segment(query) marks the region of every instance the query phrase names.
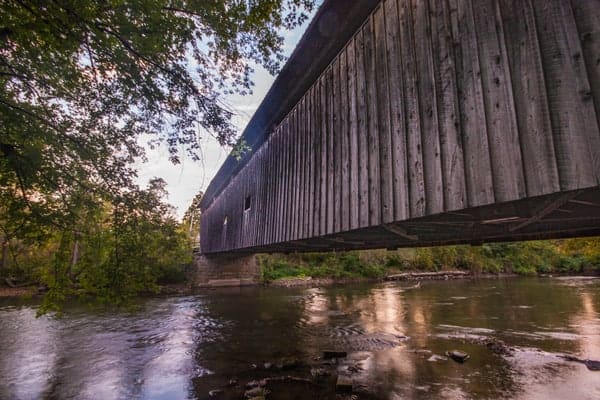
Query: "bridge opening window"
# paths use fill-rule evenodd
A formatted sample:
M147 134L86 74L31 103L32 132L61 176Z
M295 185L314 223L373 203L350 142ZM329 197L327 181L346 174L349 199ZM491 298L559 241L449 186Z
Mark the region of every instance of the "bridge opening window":
M228 220L226 215L223 222L223 226L227 226Z
M251 208L251 196L246 196L245 198L244 207L244 211L249 211Z

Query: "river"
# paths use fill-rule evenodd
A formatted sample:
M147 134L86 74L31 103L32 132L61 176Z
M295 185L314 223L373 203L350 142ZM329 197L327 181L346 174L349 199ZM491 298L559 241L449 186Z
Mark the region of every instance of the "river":
M335 399L336 374L350 378L356 399L600 399L600 371L591 371L583 363L564 360L563 355L600 361L600 279L571 277L567 278L526 278L423 282L418 289L405 282L290 289L270 288L222 289L189 296L144 299L131 311L94 310L78 305L69 306L61 318L37 317L35 301L0 299L0 399L242 399L247 381L277 376L267 382L268 399ZM461 364L444 356L450 350L461 350L471 357ZM323 361L323 350L346 351L347 357Z

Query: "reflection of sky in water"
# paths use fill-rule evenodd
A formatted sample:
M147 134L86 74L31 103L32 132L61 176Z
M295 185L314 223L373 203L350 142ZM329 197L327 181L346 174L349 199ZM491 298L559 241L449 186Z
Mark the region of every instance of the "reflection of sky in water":
M56 358L55 348L56 334L56 323L47 317L35 318L35 311L27 308L19 309L10 309L0 310L0 397L5 393L10 393L12 397L20 399L36 399L42 397L46 386L54 371Z
M224 388L234 373L248 371L252 363L275 362L290 355L304 356L310 365L320 365L319 355L327 348L348 351L348 357L334 367L338 373L350 375L356 384L372 389L378 398L403 399L479 399L500 398L526 400L574 398L600 399L600 376L583 365L560 359L559 354L570 354L585 359L600 359L600 281L515 279L509 281L427 282L420 289L410 290L402 283L290 290L254 289L208 293L200 297L165 298L145 300L140 310L126 313L71 310L62 319L36 318L33 308L0 306L0 399L171 399L206 398L209 389ZM492 338L499 339L517 350L513 356L494 354L481 342ZM465 364L459 364L440 356L452 349L464 350L472 356Z
M201 326L204 319L196 318L200 304L198 300L175 299L151 300L142 314L102 315L91 318L85 314L75 313L57 321L47 317L36 319L32 309L8 310L0 311L0 337L6 340L0 354L0 383L0 398L29 399L45 398L112 399L134 398L155 399L184 399L190 396L189 382L192 377L210 373L202 367L194 365L194 354L197 344L202 342L205 327Z
M531 371L548 369L549 364L560 371L554 380L543 379L524 379L525 392L519 398L530 400L561 399L567 399L574 398L574 391L578 391L577 400L595 400L600 399L600 377L598 372L588 371L586 365L575 363L560 366L556 365L562 360L557 359L556 354L536 351L538 349L534 349L529 352L525 351L526 356L516 357L516 368L522 371L525 377L529 378L533 375ZM579 288L576 293L581 303L578 313L573 314L567 328L572 332L536 332L536 334L545 335L557 340L575 340L579 348L575 355L582 359L600 360L600 315L596 309L593 297L589 290L597 290L597 288ZM577 280L562 279L569 287L578 287ZM542 374L542 378L546 376Z
M329 300L324 296L323 289L311 289L307 290L308 293L304 301L306 321L310 324L326 324L329 320L329 316L328 312L330 308Z
M168 333L164 341L161 345L162 351L144 367L143 398L162 399L186 399L189 391L188 382L193 369L192 360L194 345L194 323L195 313L189 303L175 308L172 313L165 328Z

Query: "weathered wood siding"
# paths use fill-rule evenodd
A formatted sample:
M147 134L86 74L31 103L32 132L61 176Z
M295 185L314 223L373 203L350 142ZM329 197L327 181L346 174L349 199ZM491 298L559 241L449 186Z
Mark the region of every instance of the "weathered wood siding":
M600 182L600 0L385 0L380 4L288 115L272 131L268 139L202 214L202 251L208 253L287 242L435 214L574 189L598 186Z

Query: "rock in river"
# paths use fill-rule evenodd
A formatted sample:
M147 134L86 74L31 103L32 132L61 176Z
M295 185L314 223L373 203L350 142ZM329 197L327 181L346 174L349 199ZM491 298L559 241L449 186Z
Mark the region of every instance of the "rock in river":
M323 359L339 358L343 358L347 356L347 352L343 351L326 350L324 351L323 352Z
M451 358L455 361L461 363L462 363L469 359L470 357L468 354L462 351L456 350L451 350L453 351L448 351L446 352L446 356Z
M244 393L244 397L248 399L254 398L257 397L263 397L270 393L269 391L263 388L259 387L255 387L255 388L248 390Z
M585 360L585 364L588 369L592 371L600 371L600 361L590 360Z
M352 379L346 376L341 375L337 377L336 387L336 391L339 392L352 392L353 388L353 384Z

